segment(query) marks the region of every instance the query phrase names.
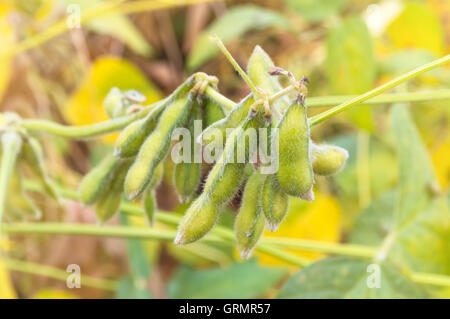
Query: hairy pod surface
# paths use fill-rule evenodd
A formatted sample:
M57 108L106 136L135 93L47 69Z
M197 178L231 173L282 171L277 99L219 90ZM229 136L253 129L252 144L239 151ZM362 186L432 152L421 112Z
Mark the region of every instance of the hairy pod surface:
M166 108L160 118L156 129L146 139L142 145L136 158L127 175L125 182L125 194L130 199L134 199L139 196L143 192L150 182L155 169L166 156L169 151L172 133L175 128L185 125L193 102L193 98L191 94L187 97L183 96L174 101L171 105Z
M276 231L286 215L288 210L289 201L289 197L283 192L276 179L274 175L269 175L266 179L263 188L262 192L261 199L262 210L265 216L267 223L267 228L272 232Z
M235 222L235 233L237 246L241 254L241 259L248 259L251 255L255 247L262 235L264 230L265 222L264 216L262 211L261 198L262 190L266 176L256 172L249 179L245 188L241 206Z
M38 140L32 137L27 137L23 145L22 150L23 157L26 163L36 176L37 177L47 193L56 200L59 201L60 197L58 192L56 188L49 178L46 171L44 161L44 153L41 145Z
M101 162L86 175L85 175L80 184L79 188L79 192L80 200L85 204L91 204L95 202L107 191L107 187L111 182L113 178L115 169L118 165L120 163L120 159L116 157L112 154L107 155Z
M122 158L132 157L137 155L141 146L150 133L154 130L158 123L159 118L164 110L172 104L178 99L186 95L192 87L192 81L188 80L179 87L170 95L159 103L146 117L130 124L123 130L116 140L114 154Z
M253 51L249 59L247 67L247 72L249 77L255 85L257 87L263 89L266 93L270 95L274 94L282 89L282 87L277 77L269 75L269 71L275 66L269 55L259 46L256 46ZM283 96L272 103L277 107L279 107L282 109L286 109L290 105L288 96Z
M195 163L195 145L196 141L195 130L195 121L201 121L203 116L201 107L198 103L194 103L189 121L190 143L190 157L188 162L180 162L175 165L173 177L173 182L180 201L183 203L188 202L194 195L201 181L202 168L200 163Z
M278 130L273 138L278 138L279 148L279 168L276 175L279 184L283 191L289 195L303 198L309 200L311 199L311 191L314 180L312 167L310 159L310 135L306 112L306 107L296 101L289 106L278 125Z
M328 176L335 174L341 170L345 165L346 161L348 157L348 151L340 147L332 145L325 145L327 144L317 145L312 143L311 151L311 155L312 165L314 173L319 175Z
M150 188L149 188L144 192L143 203L144 215L146 219L146 221L149 226L153 226L155 222L156 208L156 200L155 193L154 189Z
M126 108L124 104L124 99L122 91L118 88L117 87L113 87L108 93L104 99L103 102L103 107L107 115L111 118L116 118L114 117L122 116L126 114Z
M106 186L104 186L107 190L99 199L96 203L95 208L95 212L98 220L101 225L113 217L118 211L121 203L123 191L123 186L126 175L130 165L131 165L131 159L124 159L120 160L116 167L113 169L111 182Z
M198 141L203 144L208 144L214 142L214 136L213 132L216 130L220 131L223 137L226 137L226 128L235 128L239 126L247 117L251 106L254 102L253 94L249 94L242 100L230 111L225 118L212 124L205 129L199 137Z
M174 244L181 245L193 242L199 239L208 233L216 223L222 206L230 200L237 193L245 175L246 163L238 163L232 160L231 154L235 154L239 144L243 139L244 130L257 124L257 119L247 120L244 123L233 131L225 143L225 147L220 159L213 167L208 176L202 193L190 206L181 220Z
M193 202L181 220L179 225L178 232L174 241L175 245L182 245L194 242L206 235L213 227L217 221L219 214L219 207L206 196L202 194Z
M204 114L203 119L204 123L204 127L207 127L218 121L222 120L225 116L224 108L215 101L206 98L204 104Z

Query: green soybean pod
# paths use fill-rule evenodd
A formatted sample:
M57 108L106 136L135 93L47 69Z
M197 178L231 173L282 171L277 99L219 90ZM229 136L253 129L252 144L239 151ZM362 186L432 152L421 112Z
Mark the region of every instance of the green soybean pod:
M247 67L247 72L249 77L256 86L264 90L267 94L271 95L283 89L277 77L269 75L269 71L275 66L270 56L259 46L256 46L253 51L249 59ZM272 103L277 106L285 110L289 105L289 96L283 96Z
M226 142L224 150L219 161L214 165L207 178L203 192L190 206L181 220L175 240L175 245L182 245L196 241L208 233L215 224L219 216L221 207L231 199L237 192L243 180L246 163L242 163L230 162L230 158L228 154L235 151L237 143L241 141L241 137L245 128L249 127L249 122L254 123L255 119L247 120L239 127L232 132Z
M0 167L0 190L1 188L0 197L0 222L1 222L7 198L7 193L11 178L12 173L16 165L17 158L19 153L22 146L22 139L20 135L16 132L6 132L1 135L1 147L2 153Z
M87 204L91 204L95 202L107 191L107 187L113 178L115 169L117 167L121 160L113 155L114 154L109 154L94 168L83 178L79 187L79 196L82 203Z
M279 149L279 167L276 176L279 184L282 190L289 195L299 197L308 200L312 200L312 187L314 179L312 167L310 159L310 135L306 112L306 107L297 101L296 101L289 106L278 125L278 129L274 137L278 139Z
M143 203L144 215L148 225L153 226L155 222L156 208L156 200L155 193L154 189L150 188L147 188L144 194L143 201Z
M144 141L155 128L157 126L159 118L165 109L174 103L179 98L187 94L193 85L192 81L187 80L170 95L159 103L155 107L146 117L130 124L123 130L116 140L114 154L122 158L132 157L137 155L140 148Z
M317 145L312 142L311 155L312 165L314 173L319 175L328 176L335 174L341 170L345 165L346 161L348 157L348 151L340 147L332 145Z
M111 182L104 186L106 188L106 192L99 198L95 205L95 210L96 216L100 224L104 223L113 217L118 211L121 203L123 191L123 186L127 171L131 163L130 159L120 160L117 166L113 169Z
M223 107L220 106L217 102L210 99L206 98L206 100L204 103L204 114L203 119L205 127L212 125L212 124L221 120L225 117L225 113Z
M242 100L228 113L226 117L219 121L215 122L206 128L201 134L197 140L204 145L213 142L214 134L211 133L219 129L223 136L226 136L226 128L235 128L239 126L247 117L250 110L250 106L254 103L254 99L253 94L249 94Z
M22 153L25 161L33 172L38 178L40 182L43 186L46 192L56 200L59 201L60 197L58 192L56 188L49 178L46 171L44 161L44 153L41 145L38 140L32 137L27 137L24 144L23 143Z
M272 232L276 231L286 215L288 210L289 198L281 189L274 175L269 175L266 179L263 187L261 201L262 206L262 210L265 216L267 227Z
M114 87L110 89L103 101L103 107L106 113L110 118L114 118L120 116L125 115L126 111L126 107L124 104L124 97L122 92L119 88L115 87Z
M194 103L189 121L190 145L191 156L187 162L181 162L176 164L174 169L173 180L176 191L181 202L184 203L189 201L195 193L201 181L201 163L195 163L195 153L196 149L195 145L196 141L195 134L195 121L202 121L202 112L200 104Z
M172 133L175 128L185 125L192 105L193 98L190 93L187 98L183 97L176 100L169 106L165 109L159 120L157 127L146 139L142 145L136 159L128 172L125 182L125 194L130 199L134 199L139 196L143 192L150 182L155 169L158 165L166 156L169 150L171 141Z
M248 259L251 255L255 247L262 235L264 230L265 222L261 204L261 196L262 190L266 176L256 172L249 179L245 188L240 210L236 218L234 227L237 245L238 248L241 253L241 259Z

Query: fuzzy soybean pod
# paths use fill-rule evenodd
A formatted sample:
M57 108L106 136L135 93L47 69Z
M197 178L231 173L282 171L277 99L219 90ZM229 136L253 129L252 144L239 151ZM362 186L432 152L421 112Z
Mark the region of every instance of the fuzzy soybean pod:
M155 108L144 118L136 121L128 125L121 133L116 140L114 154L122 158L132 157L137 155L142 144L149 135L156 127L160 116L162 112L179 98L187 94L193 85L193 80L188 79L169 96L156 104Z
M341 170L345 165L346 161L348 157L348 151L340 147L332 145L324 145L326 144L318 145L312 143L311 153L311 157L313 169L314 173L319 175L328 176L335 174Z
M278 125L278 129L274 137L278 139L279 149L279 168L275 175L282 190L289 195L299 197L312 202L314 196L312 192L312 188L314 180L312 167L310 159L310 138L309 127L307 119L306 108L302 103L295 101L289 106Z
M269 175L266 179L263 188L261 198L262 211L263 211L267 224L268 229L273 232L277 230L280 224L286 216L288 210L289 198L281 189L274 175Z
M38 140L32 137L27 137L23 145L22 152L23 158L28 167L29 167L39 180L43 186L46 192L56 200L59 201L59 194L54 185L49 178L46 171L44 161L44 156L42 147Z
M262 211L261 194L266 176L256 172L249 179L245 188L240 210L236 218L234 227L237 245L238 248L241 253L241 259L248 259L251 255L256 245L263 234L265 223L264 215Z
M218 121L222 120L225 116L224 108L219 104L215 101L212 100L206 97L206 101L204 103L204 110L203 115L204 127L207 127Z
M270 56L259 46L256 46L253 51L249 59L247 67L247 72L249 77L256 86L264 90L267 94L271 95L283 89L277 77L269 75L269 71L275 66ZM288 96L283 96L272 103L276 106L282 109L286 109L290 105Z
M143 198L143 203L144 215L148 225L153 226L155 221L156 207L156 200L155 189L160 183L162 179L164 171L164 166L161 162L157 167L150 183L149 187L145 190Z
M114 154L109 154L94 168L83 178L79 187L79 196L82 203L87 204L92 204L98 200L107 190L106 186L110 184L114 176L115 169L119 164L121 160L113 155Z
M239 126L245 119L248 115L251 105L255 102L253 94L249 94L242 100L228 113L226 117L218 121L213 123L204 130L198 138L199 142L205 145L213 142L215 137L214 131L218 130L225 138L227 128L235 128Z
M224 150L219 161L214 165L207 178L203 192L190 206L181 220L175 240L175 245L184 245L196 241L208 233L216 223L222 206L230 200L237 192L243 180L246 163L237 163L234 161L230 161L230 152L235 152L238 143L242 142L242 136L245 128L249 127L249 122L254 123L255 119L250 120L246 120L244 124L233 130L226 142Z
M124 181L129 167L131 163L131 159L122 159L117 165L114 169L112 173L112 178L109 184L104 186L107 190L98 200L95 205L95 212L99 223L102 224L110 219L118 212L122 198Z
M177 99L170 105L166 107L160 118L156 128L146 139L142 145L136 159L127 174L124 187L126 196L130 199L134 199L141 195L150 182L156 168L166 156L169 150L171 141L172 134L175 128L185 126L191 107L193 100L192 94Z
M183 161L175 165L174 172L174 185L179 198L182 203L188 202L195 193L201 181L201 163L195 163L195 152L196 148L195 146L196 140L194 122L202 120L202 114L201 105L194 103L189 121L189 132L191 156L187 162ZM186 136L182 138L187 138Z

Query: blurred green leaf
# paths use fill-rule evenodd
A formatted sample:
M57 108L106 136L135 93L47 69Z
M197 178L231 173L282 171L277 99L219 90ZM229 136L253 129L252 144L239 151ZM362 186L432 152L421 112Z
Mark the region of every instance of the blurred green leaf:
M121 279L118 286L117 295L120 298L126 297L127 298L152 298L152 296L148 290L148 284L151 274L152 265L151 265L144 245L142 241L137 239L126 239L126 245L129 265L131 274ZM126 215L120 213L120 221L123 226L129 226L130 224Z
M395 74L399 74L410 71L420 65L422 65L432 61L437 58L434 54L427 50L419 49L410 49L408 50L396 51L388 56L380 65L381 72L394 75ZM436 69L430 71L427 75L430 73L439 73L440 69Z
M85 24L86 28L99 33L109 35L118 39L125 43L128 46L137 53L145 56L149 56L152 54L153 50L141 33L128 18L120 13L117 9L112 12L110 16L100 17L89 21ZM97 0L61 0L65 5L76 4L80 5L81 14L99 6L104 5L105 1Z
M395 207L395 203L397 199L397 191L388 191L373 200L368 207L363 210L358 217L355 223L352 231L349 235L349 242L372 246L380 246L383 240L393 229L393 212Z
M336 14L340 11L347 1L347 0L289 0L285 0L286 4L291 8L300 14L305 19L310 22L316 22L324 20Z
M330 257L318 261L303 269L290 278L281 289L277 298L315 299L326 298L351 298L368 299L372 298L376 299L389 298L425 298L426 294L418 287L400 272L393 268L385 264L380 264L380 284L379 288L369 288L368 281L374 273L369 267L374 262L367 260L351 257Z
M390 255L400 260L406 260L412 269L419 271L446 273L450 273L450 263L448 252L450 247L448 242L450 217L445 197L434 193L437 183L427 151L413 122L407 106L398 104L392 107L392 123L398 151L399 179L399 194L394 216L395 226L393 233L396 243L393 247Z
M233 264L226 268L220 268L205 270L199 270L186 267L181 267L175 275L169 285L168 290L168 298L188 298L192 299L199 298L255 298L263 295L277 283L286 274L286 270L282 268L271 268L259 266L254 259L248 261Z
M333 93L338 94L358 94L363 93L372 88L376 74L376 65L372 40L368 29L364 21L360 17L354 16L345 19L337 26L330 29L326 42L327 57L326 60L326 73ZM371 108L367 106L358 106L347 111L346 114L360 127L370 131L373 130L373 125L371 113Z
M446 198L433 193L435 179L427 151L412 120L406 105L395 105L392 110L392 122L398 153L399 177L399 184L397 190L386 193L376 199L359 216L350 235L350 242L378 246L388 242L387 250L388 258L394 263L407 266L414 271L441 273L446 274L450 273L450 260L448 252L450 248L448 239L450 235L449 227L450 217L447 207Z
M235 6L217 19L205 30L198 37L188 58L187 67L190 70L195 70L218 53L219 50L216 44L210 41L210 36L218 36L225 44L240 37L247 32L253 30L258 30L270 27L277 27L287 29L291 27L289 21L282 15L276 12L266 9L251 5Z
M148 292L149 291L138 289L136 289L136 285L132 277L130 276L125 276L119 281L118 286L116 292L116 298L119 299L150 299L154 297Z

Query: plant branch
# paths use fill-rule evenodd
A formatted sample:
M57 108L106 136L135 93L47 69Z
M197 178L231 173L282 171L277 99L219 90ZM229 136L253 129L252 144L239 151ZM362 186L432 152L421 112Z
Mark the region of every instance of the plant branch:
M5 267L11 270L36 275L43 276L57 280L66 281L69 274L64 270L58 268L40 264L29 262L22 261L14 259L6 258L0 258L4 263ZM102 279L85 275L81 275L81 285L110 291L115 291L117 284L115 281Z
M367 100L388 90L404 82L417 76L418 75L447 63L450 61L450 54L441 58L428 63L421 66L396 78L365 93L342 103L328 110L310 118L310 125L312 126L316 125L337 114L342 112L350 107L360 103Z

